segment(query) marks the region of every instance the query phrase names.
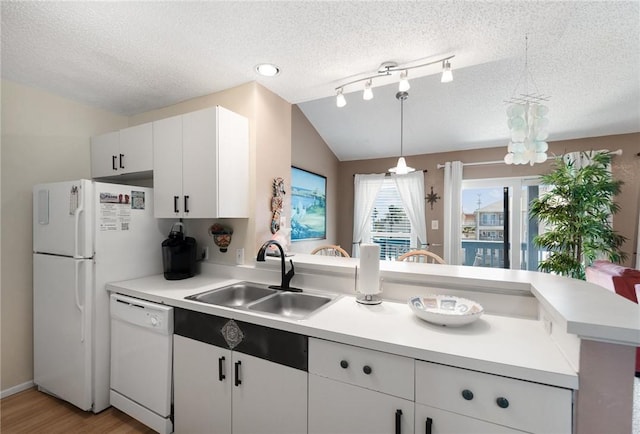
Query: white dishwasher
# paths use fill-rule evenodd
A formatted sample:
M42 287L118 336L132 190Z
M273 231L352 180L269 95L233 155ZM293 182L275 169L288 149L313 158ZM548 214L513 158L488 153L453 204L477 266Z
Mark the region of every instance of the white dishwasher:
M113 293L110 299L111 325L111 367L110 404L162 434L170 434L173 430L171 409L172 385L172 354L173 308Z

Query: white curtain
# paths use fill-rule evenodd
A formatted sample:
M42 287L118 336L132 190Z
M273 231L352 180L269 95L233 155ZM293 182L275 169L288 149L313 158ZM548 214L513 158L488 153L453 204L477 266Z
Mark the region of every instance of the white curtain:
M463 171L463 165L461 161L445 162L444 173L444 259L448 264L457 265L462 265L461 228L461 194Z
M352 257L359 257L359 245L362 241L368 229L367 224L377 195L383 185L385 174L370 174L364 175L356 174L354 178L354 217L353 240Z
M425 219L425 203L424 180L424 174L422 170L403 175L398 175L392 174L391 177L394 181L398 190L401 199L409 218L412 227L416 232L419 241L418 248L427 244L427 235Z

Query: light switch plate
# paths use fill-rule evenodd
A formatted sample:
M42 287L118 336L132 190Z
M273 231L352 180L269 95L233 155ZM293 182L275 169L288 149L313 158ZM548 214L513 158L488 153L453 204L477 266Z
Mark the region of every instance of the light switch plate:
M437 220L432 220L431 223L431 229L434 230L438 230L439 228L439 221Z

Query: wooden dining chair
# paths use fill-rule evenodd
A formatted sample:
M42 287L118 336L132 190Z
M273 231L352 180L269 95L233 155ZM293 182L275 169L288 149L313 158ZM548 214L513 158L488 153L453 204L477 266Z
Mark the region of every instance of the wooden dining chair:
M351 256L347 252L338 245L324 245L316 248L310 253L313 255L336 256L337 257L345 257L349 258Z
M426 250L414 250L406 253L397 258L398 261L423 262L429 262L433 263L446 264L446 262L441 257L436 254Z

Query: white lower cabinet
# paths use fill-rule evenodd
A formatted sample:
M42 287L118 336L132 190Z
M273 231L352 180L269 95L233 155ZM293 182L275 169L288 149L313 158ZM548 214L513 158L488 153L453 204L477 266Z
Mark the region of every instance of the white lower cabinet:
M309 419L308 430L309 434L360 434L395 433L410 434L414 432L414 359L314 338L309 338Z
M307 373L300 370L174 334L174 427L177 434L199 434L206 433L227 434L284 433L299 434L307 431Z
M572 407L573 395L572 390L434 363L416 360L415 374L416 378L415 398L417 409L416 427L425 427L427 417L432 418L432 430L430 434L439 433L474 434L486 432L494 433L515 432L566 434L572 434ZM425 432L423 428L416 433Z
M510 428L477 419L419 404L415 404L415 434L516 434L525 432Z
M309 374L309 413L308 430L309 434L389 434L393 433L410 434L414 432L414 403L408 400L326 378L313 374Z

